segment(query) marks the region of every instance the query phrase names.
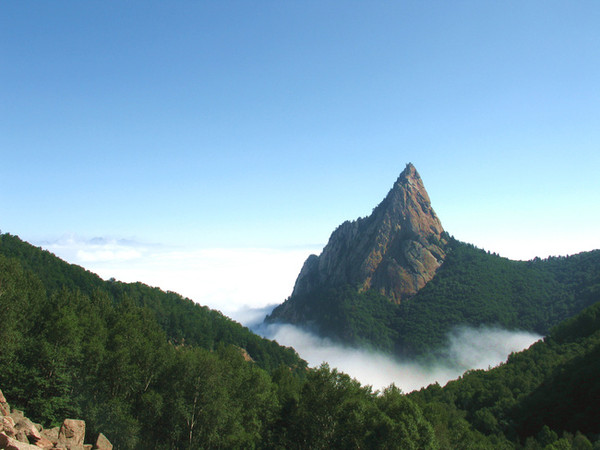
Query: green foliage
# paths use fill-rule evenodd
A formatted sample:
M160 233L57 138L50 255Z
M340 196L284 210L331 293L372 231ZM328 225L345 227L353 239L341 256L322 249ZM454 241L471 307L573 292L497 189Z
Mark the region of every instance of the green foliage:
M423 354L440 346L450 330L458 325L479 326L483 324L498 325L510 329L520 329L545 334L555 325L579 312L600 299L600 251L588 252L573 256L525 262L508 260L485 252L467 244L452 240L448 257L432 281L416 294L414 298L401 305L397 318L396 328L399 333L399 354Z
M280 346L276 343L258 336L245 327L224 316L219 312L200 305L173 292L167 292L139 283L125 283L114 281L104 281L95 274L75 265L66 263L49 252L33 246L10 234L1 234L0 239L0 254L12 259L24 277L33 278L31 282L39 284L38 291L51 293L64 289L78 292L89 297L98 296L99 292L106 293L113 305L127 301L144 308L152 314L170 341L176 344L194 345L213 351L219 343L231 344L246 349L255 362L267 370L273 370L282 364L302 368L306 366L293 349Z
M139 284L104 282L94 275L64 262L9 235L1 235L0 242L0 336L4 341L0 358L0 386L13 407L24 409L29 417L47 426L57 426L66 416L85 419L89 437L103 431L118 449L274 448L397 448L399 441L404 448L437 448L432 428L416 405L393 388L379 396L346 375L324 366L310 371L294 351L261 338L219 314L173 294ZM256 362L245 361L241 348L245 348Z
M373 291L361 293L351 286L345 286L341 288L326 288L320 289L306 296L296 299L298 323L314 323L319 334L351 345L388 351L393 351L397 335L392 326L397 306L389 302L387 298ZM277 308L270 319L277 319Z
M399 305L392 303L375 291L359 292L355 286L328 286L317 289L309 294L288 299L285 304L275 309L268 320L272 321L293 319L295 323L314 326L320 333L348 344L374 348L403 356L426 356L436 359L449 333L458 326L465 325L475 326L490 325L547 334L551 327L572 316L600 299L600 250L572 256L524 262L508 260L455 240L450 240L447 258L434 278L412 298Z
M298 400L289 412L291 421L283 439L277 439L278 448L304 449L355 448L379 448L434 449L438 448L433 430L417 405L400 393L397 388L391 387L382 393L373 393L369 386L362 386L357 381L323 363L319 368L309 371L299 394Z
M472 433L480 434L487 439L507 439L514 445L524 444L526 448L587 448L591 444L587 436L594 437L600 434L600 322L600 301L585 310L577 316L556 327L546 339L535 344L528 350L510 356L507 363L489 371L469 371L462 378L448 383L443 389L436 385L411 394L410 398L422 406L426 416L433 424L439 441L450 443L453 448L459 445L453 435L457 427L449 421L449 417L461 417L463 425L476 440L481 440Z
M473 370L442 388L436 384L406 396L393 386L378 393L326 365L310 370L294 351L260 338L217 312L198 306L189 300L144 285L102 281L94 275L8 235L0 235L0 365L0 386L13 407L25 410L30 417L46 426L58 425L66 416L85 419L90 436L102 431L120 449L263 448L267 449L342 448L588 449L599 448L600 425L600 301L554 328L549 336L526 351L511 355L507 363L489 371ZM320 301L334 299L323 310L334 331L356 343L375 343L387 350L403 351L419 333L396 333L403 307L410 318L423 317L407 306L395 306L378 294L347 288L321 291ZM535 280L530 271L553 288L526 296L535 299L511 307L542 327L596 299L599 291L594 252L562 260L534 261L519 266L525 280ZM504 301L501 296L471 313L460 311L462 321L488 316ZM488 256L468 246L452 252L457 259L472 259L479 269ZM430 284L433 293L456 281L456 270L448 269L451 273ZM555 302L548 314L533 313L531 305ZM478 295L486 289L472 281L470 289ZM256 362L246 362L240 349L246 349ZM420 300L436 306L435 294ZM496 272L506 264L498 258Z

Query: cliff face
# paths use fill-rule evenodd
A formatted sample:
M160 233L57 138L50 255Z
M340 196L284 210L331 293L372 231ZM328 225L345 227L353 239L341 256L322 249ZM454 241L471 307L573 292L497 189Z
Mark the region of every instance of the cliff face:
M376 289L394 302L399 303L413 295L432 279L445 257L446 241L441 223L431 206L429 197L418 173L412 164L408 164L384 200L377 206L369 217L345 222L334 231L320 256L312 255L307 259L295 283L292 297L309 294L319 287L351 284L361 290Z

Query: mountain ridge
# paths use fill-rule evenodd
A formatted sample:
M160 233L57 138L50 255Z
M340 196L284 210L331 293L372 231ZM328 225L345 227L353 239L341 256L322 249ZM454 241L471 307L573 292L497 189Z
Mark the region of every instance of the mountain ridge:
M265 317L265 323L283 322L303 326L343 344L373 348L401 356L424 356L441 348L447 334L455 327L488 325L546 334L551 327L600 299L600 251L585 252L570 257L528 261L511 261L454 239L444 230L432 207L422 181L413 165L409 163L400 175L387 195L368 217L345 222L333 232L321 255L311 255L306 261L297 279L292 295Z
M294 286L292 296L305 295L320 287L348 284L355 285L362 291L375 289L397 304L409 298L431 280L444 259L447 240L441 223L431 206L430 200L421 178L414 166L409 162L384 199L368 217L342 223L331 235L320 256L311 255L304 264Z

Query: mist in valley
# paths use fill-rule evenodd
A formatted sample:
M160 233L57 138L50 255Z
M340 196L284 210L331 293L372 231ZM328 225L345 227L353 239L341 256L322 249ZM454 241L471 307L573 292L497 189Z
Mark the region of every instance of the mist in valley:
M332 367L348 374L365 385L371 385L374 390L381 390L393 383L407 393L437 382L442 386L451 380L457 378L469 369L486 369L497 366L506 360L510 353L524 350L542 337L525 331L511 331L495 327L458 327L448 334L447 341L440 354L446 355L434 363L422 363L406 360L397 360L383 353L343 346L327 338L320 337L302 328L288 324L261 324L252 327L254 331L267 338L276 340L279 344L293 347L312 368L326 362Z

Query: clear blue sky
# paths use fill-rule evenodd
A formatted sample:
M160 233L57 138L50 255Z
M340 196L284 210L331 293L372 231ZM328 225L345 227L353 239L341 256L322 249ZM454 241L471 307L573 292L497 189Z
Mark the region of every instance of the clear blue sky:
M84 239L98 237L201 248L256 247L282 249L323 246L337 224L366 215L381 201L407 162L416 164L445 229L460 239L516 259L600 248L600 1L530 1L261 1L5 1L0 2L0 229L34 242L49 242L71 232Z

